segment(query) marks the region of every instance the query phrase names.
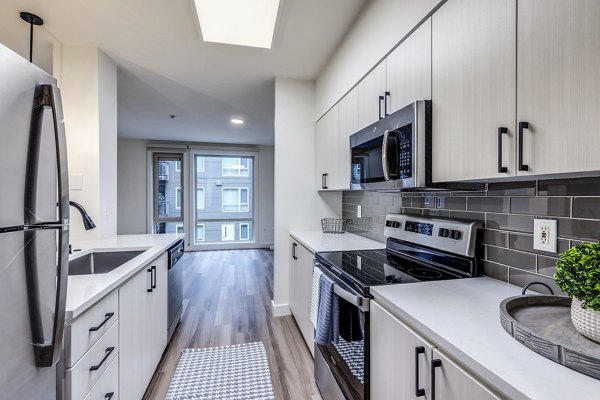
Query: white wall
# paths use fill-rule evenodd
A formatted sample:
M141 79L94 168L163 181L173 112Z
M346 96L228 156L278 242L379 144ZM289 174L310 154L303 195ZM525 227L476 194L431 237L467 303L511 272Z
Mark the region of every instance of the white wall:
M367 4L330 59L317 78L316 87L316 94L317 100L315 117L319 118L330 108L399 43L409 32L432 12L443 0L371 0Z
M96 229L85 231L79 214L71 208L71 240L77 240L101 238L116 234L117 216L116 172L117 134L117 84L116 64L97 48L84 46L64 46L55 46L53 69L61 91L65 122L70 179L70 199L83 205L97 225ZM78 180L82 182L81 188L75 187Z
M255 232L256 236L255 241L262 246L271 246L274 242L274 146L259 146L258 184L257 190L258 194L259 202L257 206L258 223L259 231Z
M320 193L315 188L315 82L289 79L277 78L275 84L275 232L273 313L277 315L289 314L288 298L289 292L289 271L290 249L288 245L289 231L294 230L321 230L320 219L324 217L341 217L341 193Z
M118 176L117 180L118 186L118 221L117 234L146 234L147 202L147 154L146 141L136 140L118 139Z

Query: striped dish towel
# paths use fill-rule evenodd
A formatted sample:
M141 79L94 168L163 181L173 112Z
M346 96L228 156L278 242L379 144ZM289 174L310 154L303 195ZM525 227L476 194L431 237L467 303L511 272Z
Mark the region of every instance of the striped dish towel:
M316 329L317 321L317 314L319 298L320 280L320 276L322 275L322 271L318 267L314 266L313 269L313 273L312 288L311 299L310 320L312 323L314 328Z

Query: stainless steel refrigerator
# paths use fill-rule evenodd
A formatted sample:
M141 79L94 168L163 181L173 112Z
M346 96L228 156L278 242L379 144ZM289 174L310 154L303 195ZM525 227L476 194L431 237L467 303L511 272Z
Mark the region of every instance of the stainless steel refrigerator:
M56 400L57 381L56 366L61 354L64 323L68 272L69 213L67 158L64 125L60 94L54 78L0 44L0 399L37 399Z

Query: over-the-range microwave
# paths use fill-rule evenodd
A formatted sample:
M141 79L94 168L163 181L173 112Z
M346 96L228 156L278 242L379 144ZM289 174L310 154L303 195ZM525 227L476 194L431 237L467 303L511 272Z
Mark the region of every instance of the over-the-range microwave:
M397 190L423 188L430 186L429 177L430 173L431 107L431 100L417 101L395 112L375 123L350 136L351 158L351 189L380 190Z

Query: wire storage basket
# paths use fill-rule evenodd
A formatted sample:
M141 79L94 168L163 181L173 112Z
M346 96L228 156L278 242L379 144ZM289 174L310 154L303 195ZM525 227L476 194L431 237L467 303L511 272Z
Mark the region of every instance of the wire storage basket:
M330 233L341 234L345 232L347 223L347 219L339 218L321 218L322 229L323 233Z

